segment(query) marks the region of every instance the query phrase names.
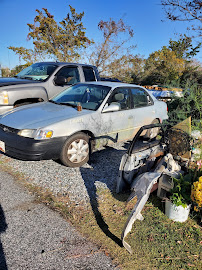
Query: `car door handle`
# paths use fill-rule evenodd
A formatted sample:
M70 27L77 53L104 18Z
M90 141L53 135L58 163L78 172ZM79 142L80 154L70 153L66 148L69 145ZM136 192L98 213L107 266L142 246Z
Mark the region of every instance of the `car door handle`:
M129 119L133 119L133 116L132 115L127 118Z

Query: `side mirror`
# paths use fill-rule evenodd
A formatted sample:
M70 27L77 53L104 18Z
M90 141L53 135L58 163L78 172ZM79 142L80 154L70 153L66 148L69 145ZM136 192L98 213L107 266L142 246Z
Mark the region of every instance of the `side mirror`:
M62 76L59 76L55 78L54 81L56 85L62 86L67 84L68 82L66 78Z
M111 103L109 106L104 108L102 112L104 113L109 112L115 112L120 110L120 104L116 103Z

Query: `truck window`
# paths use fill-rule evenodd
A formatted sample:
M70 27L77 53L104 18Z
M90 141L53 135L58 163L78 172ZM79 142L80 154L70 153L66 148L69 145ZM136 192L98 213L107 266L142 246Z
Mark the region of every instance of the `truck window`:
M85 79L85 81L96 81L96 80L93 68L89 67L87 67L83 66L83 70Z
M80 82L79 72L78 71L77 67L76 67L67 66L62 68L58 71L57 76L61 76L67 78L68 82L68 84L74 84L78 82Z

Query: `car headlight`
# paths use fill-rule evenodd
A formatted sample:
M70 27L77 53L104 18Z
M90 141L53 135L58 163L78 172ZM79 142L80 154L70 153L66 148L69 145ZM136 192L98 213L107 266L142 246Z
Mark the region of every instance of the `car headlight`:
M3 91L1 92L0 93L0 104L7 105L9 104L9 100L7 91Z
M51 130L45 130L41 129L37 130L33 129L35 130L29 129L23 129L25 130L20 130L18 133L19 136L27 137L29 138L33 138L37 140L48 139L52 137L53 135L53 131Z
M44 139L48 139L52 137L53 135L53 131L51 130L44 130L40 129L39 131L38 129L36 136L34 138L38 140Z
M18 133L19 136L25 137L34 138L37 130L27 129L22 129L24 130L20 130Z

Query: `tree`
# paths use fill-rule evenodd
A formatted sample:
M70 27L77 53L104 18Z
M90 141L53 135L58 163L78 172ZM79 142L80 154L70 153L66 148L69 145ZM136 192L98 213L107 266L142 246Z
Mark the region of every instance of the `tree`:
M190 59L198 53L201 46L201 43L194 47L192 43L192 38L185 35L184 35L177 41L175 41L170 39L169 44L169 48L177 54L175 55L179 58L182 58L186 60Z
M183 73L185 66L185 62L182 58L178 58L175 52L173 51L169 48L165 46L162 49L151 53L146 61L144 69L145 69L145 78L143 83L146 84L164 84L171 81L179 79L180 77Z
M118 20L117 22L112 19L108 20L110 21L105 21L101 20L98 25L98 29L102 32L103 38L102 42L92 45L90 49L91 51L87 56L89 62L94 65L98 67L100 74L111 76L118 76L112 71L116 69L115 66L120 69L121 63L125 65L128 57L130 63L131 56L130 51L134 46L129 47L125 47L126 43L133 37L133 32L132 28L124 23L122 19ZM111 65L113 62L113 68ZM125 66L122 66L124 70Z
M23 70L24 69L26 68L31 64L27 63L23 65L18 65L14 67L11 71L11 77L15 76L17 74Z
M23 47L16 47L10 46L9 48L19 55L24 61L29 62L34 62L38 60L41 60L47 57L52 58L59 61L71 62L76 60L80 56L80 52L81 48L85 48L93 42L93 41L86 37L85 29L82 22L82 19L84 15L84 12L80 13L76 13L75 9L69 5L70 11L64 19L58 23L55 20L53 15L49 13L47 9L43 7L42 11L38 10L35 11L39 14L34 18L34 24L28 24L30 33L29 31L27 38L33 40L34 49L27 49Z
M168 48L172 50L176 55L179 59L183 59L185 62L185 68L181 77L180 78L180 83L183 88L186 84L187 80L189 80L196 83L200 83L201 81L201 64L192 58L199 52L199 49L201 45L201 43L194 47L192 43L192 38L185 35L184 36L180 36L182 37L177 41L171 40L170 39Z
M166 14L168 18L169 19L173 21L187 21L191 23L192 23L191 28L191 29L197 33L197 36L202 36L202 25L201 27L202 19L201 13L202 5L202 1L198 0L191 0L193 1L187 0L161 0L161 2L165 10Z
M193 60L191 61L185 65L185 69L181 77L180 76L180 81L181 87L185 87L188 81L201 85L202 85L202 67L201 63L195 60Z
M11 73L10 69L7 67L1 69L2 71L2 77L10 77Z
M19 55L20 63L22 58L26 63L28 65L34 64L33 63L38 61L42 61L44 60L42 54L42 53L37 52L35 48L34 50L32 49L27 49L23 47L16 47L10 46L9 49L13 50L15 53Z
M124 82L131 83L140 83L141 79L141 76L143 72L143 68L144 60L141 56L132 54L130 55L124 55L121 57L111 62L108 67L108 72L113 75L113 77L118 79Z

